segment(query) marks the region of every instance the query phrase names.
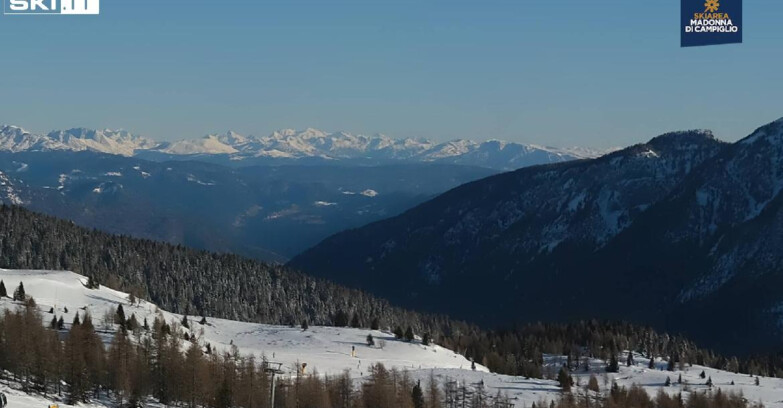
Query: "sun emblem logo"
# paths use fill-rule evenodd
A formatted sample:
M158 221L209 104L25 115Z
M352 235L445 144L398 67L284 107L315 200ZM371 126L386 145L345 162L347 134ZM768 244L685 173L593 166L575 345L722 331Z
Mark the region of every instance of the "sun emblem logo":
M704 4L705 8L705 12L716 12L718 9L720 5L718 0L707 0Z

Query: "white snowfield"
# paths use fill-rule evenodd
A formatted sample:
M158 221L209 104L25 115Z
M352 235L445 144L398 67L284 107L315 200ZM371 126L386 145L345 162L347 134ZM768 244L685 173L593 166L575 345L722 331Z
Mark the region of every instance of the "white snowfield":
M482 381L488 395L495 396L498 392L509 397L518 408L557 398L562 392L555 381L532 379L495 374L477 363L475 371L471 369L471 362L463 356L437 345L424 346L418 340L410 343L398 340L389 332L359 329L312 326L308 329L240 322L207 317L207 324L201 325L197 316L190 316L191 332L199 337L201 344L209 343L219 351L230 350L232 343L244 355L281 363L286 375L294 375L296 364L307 363L306 372L335 375L346 371L358 382L368 375L368 367L379 362L387 367L408 371L414 379L421 379L424 385L433 373L441 384L452 381L472 387ZM156 315L161 315L170 323L181 321L183 316L160 310L153 304L142 300L131 306L128 294L103 287L94 291L85 287L87 278L69 271L0 270L0 277L10 296L21 281L24 285L26 294L34 298L43 316L43 323L48 325L52 318L48 311L53 307L56 318L62 316L68 328L76 312L82 317L86 311L90 313L97 330L108 330L103 334L108 345L114 327L103 322L103 318L122 303L126 317L135 315L140 324L147 318L150 326ZM605 373L604 361L592 360L590 371L573 373L578 384L577 393L585 386L591 373L597 375L602 392L608 390L613 380L622 386L641 385L652 395L662 389L670 393L684 392L686 399L689 392L701 392L709 389L699 375L703 369L713 382L713 390L742 392L749 401L762 401L766 407L783 407L783 379L760 378L760 386L755 386L755 377L696 366L673 372L664 371L667 362L658 361L656 370L647 369L649 360L636 355L636 364L630 367L621 364L620 373ZM0 390L8 396L9 408L44 407L51 403L41 396L27 395L0 382ZM546 356L547 370L555 374L566 359L556 356ZM0 311L22 307L7 297L0 300ZM367 334L373 334L376 344L373 348L366 345ZM674 385L663 387L668 375ZM682 374L683 384L677 384L678 374ZM356 357L351 356L352 347L356 352ZM96 402L90 406L103 406Z

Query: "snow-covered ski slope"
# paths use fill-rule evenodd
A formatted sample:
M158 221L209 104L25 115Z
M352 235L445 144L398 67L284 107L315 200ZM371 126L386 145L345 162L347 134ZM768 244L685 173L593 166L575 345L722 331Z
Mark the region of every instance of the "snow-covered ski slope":
M407 370L412 376L426 382L431 373L442 383L453 381L470 386L482 381L489 395L506 394L519 407L556 398L562 393L555 381L523 378L489 373L485 367L477 365L475 372L471 368L471 362L463 356L437 345L424 346L419 341L409 342L396 340L390 332L361 329L312 326L306 329L241 322L207 317L207 324L201 325L197 316L190 316L191 332L198 335L202 344L209 343L220 351L229 350L235 344L241 353L282 363L282 369L290 375L294 375L296 363L307 363L307 372L334 375L346 371L358 381L367 376L369 365L382 362L387 368ZM24 285L26 294L34 298L43 316L43 324L48 324L53 317L48 312L52 307L57 318L63 316L67 328L77 312L81 317L89 310L97 330L107 330L104 334L107 344L114 329L102 319L122 303L127 318L134 314L140 324L146 317L151 325L156 316L161 315L170 323L181 321L183 316L160 310L153 304L142 300L131 306L128 294L103 287L93 290L86 288L87 278L68 271L0 270L0 276L10 296L21 281ZM742 392L749 401L762 401L766 407L783 407L783 379L760 378L760 386L755 386L755 377L716 370L695 365L683 371L665 372L666 362L658 361L656 370L647 369L649 360L636 355L636 364L630 367L621 364L620 373L605 373L604 361L592 360L590 372L575 372L574 376L582 387L586 385L590 373L597 374L601 390L608 390L613 381L626 386L637 383L653 395L662 388L669 393L703 391L709 389L699 375L703 369L713 382L713 389ZM10 407L42 407L48 405L44 397L27 395L0 382L0 390L8 395ZM555 356L546 356L549 370L555 373L565 359ZM22 307L8 297L0 300L0 310ZM371 333L377 346L367 347L366 336ZM663 387L668 375L674 385ZM675 383L681 373L683 385ZM351 356L352 346L356 351L356 357Z

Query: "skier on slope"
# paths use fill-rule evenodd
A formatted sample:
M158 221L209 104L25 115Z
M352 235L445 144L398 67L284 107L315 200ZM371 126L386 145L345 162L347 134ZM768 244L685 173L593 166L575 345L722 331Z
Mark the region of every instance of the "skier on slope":
M4 393L0 393L0 408L3 408L7 406L7 399L5 394Z

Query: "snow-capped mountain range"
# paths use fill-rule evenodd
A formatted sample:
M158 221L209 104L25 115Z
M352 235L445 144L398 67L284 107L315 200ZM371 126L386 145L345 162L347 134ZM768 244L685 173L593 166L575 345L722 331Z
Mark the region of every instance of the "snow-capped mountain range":
M13 152L30 151L56 151L60 150L83 151L91 151L128 156L132 156L136 150L154 149L158 144L151 140L123 130L95 130L80 128L53 131L46 135L35 134L17 126L3 125L0 129L0 150Z
M259 160L269 159L280 160L317 159L325 161L358 160L381 162L407 161L418 162L439 162L478 166L502 170L508 170L533 165L596 157L606 151L584 148L557 148L492 140L481 142L462 139L439 143L424 139L405 138L397 139L380 134L370 136L343 132L332 133L310 128L301 131L290 129L278 130L266 137L244 136L232 131L221 134L210 134L198 139L188 139L171 142L159 142L121 130L93 130L81 128L53 131L45 135L34 134L16 126L0 126L0 150L15 152L25 151L84 150L127 156L140 155L169 158L173 156L199 157L210 156L226 157L233 163L257 164Z

